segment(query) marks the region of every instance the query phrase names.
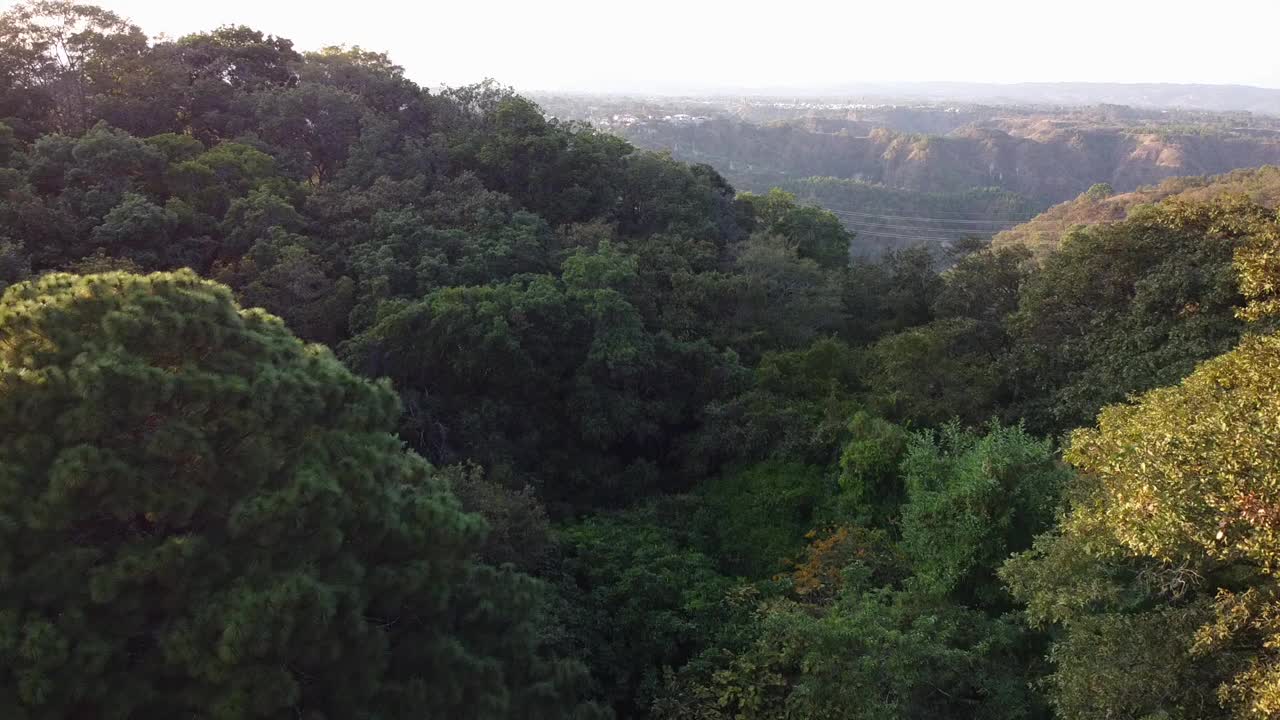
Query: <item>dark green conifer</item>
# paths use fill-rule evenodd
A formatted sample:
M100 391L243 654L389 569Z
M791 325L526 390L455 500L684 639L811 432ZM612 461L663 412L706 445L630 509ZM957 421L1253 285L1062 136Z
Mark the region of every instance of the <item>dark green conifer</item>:
M236 307L229 290L186 271L169 274L50 275L8 288L0 302L0 718L560 718L574 714L562 702L576 668L540 660L534 620L542 588L528 577L478 564L472 557L485 529L480 519L463 513L441 479L390 432L397 422L398 402L390 388L351 375L324 347L303 345L273 315Z

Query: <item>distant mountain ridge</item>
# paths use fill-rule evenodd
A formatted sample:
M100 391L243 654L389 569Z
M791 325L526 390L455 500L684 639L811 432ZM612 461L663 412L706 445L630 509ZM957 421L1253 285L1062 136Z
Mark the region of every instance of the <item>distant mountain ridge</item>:
M1280 164L1280 131L1269 129L1214 128L1206 125L1175 126L1099 123L1042 115L996 119L971 124L944 135L924 135L877 128L862 136L839 132L814 132L798 124L755 125L726 118L712 118L696 124L655 121L638 123L623 129L622 134L640 147L671 150L677 159L712 164L743 189L757 189L811 176L848 178L916 192L951 193L993 187L1019 193L1042 207L1069 200L1097 182L1110 183L1117 191L1126 192L1176 176L1213 174L1266 164Z
M1280 115L1280 89L1235 85L1156 83L1081 83L1077 82L1000 84L990 83L935 82L931 83L910 83L853 85L826 91L838 95L854 92L866 94L945 101L949 100L998 104L1041 104L1071 106L1110 104L1149 108L1175 108L1229 112L1246 112Z
M651 94L670 96L824 98L862 99L866 100L977 103L997 105L1044 105L1076 107L1103 104L1162 109L1183 109L1280 115L1280 88L1222 84L1063 82L994 83L939 81L935 82L860 82L828 86L796 87L712 88L669 88Z

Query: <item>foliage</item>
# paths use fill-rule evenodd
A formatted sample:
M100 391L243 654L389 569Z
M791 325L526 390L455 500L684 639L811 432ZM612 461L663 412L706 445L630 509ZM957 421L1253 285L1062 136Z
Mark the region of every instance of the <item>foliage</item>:
M1005 595L994 576L994 568L1012 553L1029 548L1033 537L1051 524L1060 488L1070 474L1058 465L1049 443L1032 438L1021 427L1004 427L993 422L982 435L950 424L937 433L923 432L913 436L901 466L907 497L902 507L902 550L911 562L918 588L931 594L954 597L971 606L998 608L1006 604Z
M669 698L655 705L656 718L674 718L774 720L802 718L1023 718L1040 716L1040 708L1025 686L1016 649L1021 637L1015 625L1002 620L992 620L958 606L931 603L909 593L887 589L866 590L855 581L860 571L852 570L852 582L827 609L817 612L810 606L790 600L767 601L760 606L759 638L743 651L723 653L719 667L711 673L681 677L674 681Z
M1131 137L1119 131L1032 126L979 109L872 108L757 129L715 119L688 126L699 145L753 158L741 178L777 178L786 188L740 194L711 166L679 162L543 108L493 81L438 92L416 85L387 55L345 45L300 54L289 40L242 26L155 40L103 8L46 0L13 5L0 19L0 387L0 715L7 717L594 717L765 718L1044 718L1043 690L1063 718L1275 716L1277 618L1271 453L1277 237L1275 169L1169 182L1130 195L1097 187L1032 226L1117 221L1076 231L1049 257L974 236L1085 186ZM1075 436L1066 470L1047 435L1090 423L1101 406L1189 377ZM1158 120L1202 160L1228 140L1241 153L1268 141L1190 135ZM871 159L885 182L816 178ZM783 176L765 155L779 142L811 171ZM917 123L912 133L871 128L868 117ZM1083 115L1143 119L1144 110L1104 108ZM659 143L665 130L640 127L634 136Z
M794 459L806 463L827 464L835 456L846 430L847 419L856 409L855 393L861 386L859 372L863 363L860 354L838 340L825 338L802 350L765 353L753 373L750 386L726 399L712 401L704 408L701 431L691 440L691 460L706 472L727 463L765 460L770 457Z
M1246 196L1253 202L1268 207L1280 207L1280 168L1272 164L1238 169L1218 175L1171 177L1149 186L1140 187L1133 191L1119 194L1084 193L1075 199L1055 206L1026 222L996 234L992 241L996 248L1024 246L1030 249L1037 258L1043 259L1058 249L1067 235L1076 227L1121 221L1145 206L1173 199L1199 203L1212 201L1231 196Z
M1164 713L1173 717L1267 717L1275 706L1274 607L1277 542L1273 482L1280 465L1273 443L1280 391L1276 370L1280 356L1280 338L1274 335L1247 336L1235 350L1205 363L1179 385L1148 392L1132 404L1106 407L1096 428L1075 432L1066 459L1086 473L1071 491L1071 507L1057 532L1038 539L1035 550L1010 562L1004 571L1015 593L1026 601L1033 621L1062 624L1063 637L1054 650L1053 698L1065 717L1090 717L1100 713ZM1091 682L1085 692L1085 677L1111 676L1110 667L1131 667L1136 661L1168 669L1159 673L1115 675L1102 695ZM1216 698L1203 690L1218 687Z
M1280 217L1269 222L1260 222L1251 228L1247 240L1235 251L1234 264L1240 280L1240 290L1248 299L1247 305L1238 312L1239 316L1248 321L1271 319L1280 314L1280 283L1276 282L1280 274Z
M927 425L936 425L957 417L970 424L979 422L996 410L1001 381L992 347L999 342L991 337L999 332L968 317L935 321L879 340L870 350L870 405L882 414L901 422L909 421Z
M907 449L909 434L904 428L860 410L850 419L848 427L849 438L842 449L839 461L841 472L839 477L840 495L837 501L843 514L873 527L890 528L896 523L905 489L899 474L900 463Z
M449 466L440 471L464 511L476 514L485 520L489 531L476 552L485 563L499 566L511 563L524 572L534 573L542 570L550 555L552 542L550 523L546 512L533 487L528 485L512 488L506 483L485 474L484 470L475 464Z
M801 557L794 562L789 578L792 590L799 599L812 604L828 604L837 597L851 576L848 570L851 566L861 565L869 572L872 580L880 584L893 585L904 579L907 560L892 543L886 531L858 526L838 525L820 531L816 529L806 533L807 544Z
M853 237L844 227L835 215L817 208L800 206L796 201L795 196L776 188L763 196L744 193L739 199L750 208L761 231L767 234L785 237L792 242L799 257L812 260L823 267L836 268L847 266L849 259L849 247Z
M664 460L673 430L685 425L733 371L732 361L704 342L678 342L668 334L648 332L624 291L634 277L634 262L605 244L594 253L578 252L566 260L560 277L532 276L484 287L457 287L436 291L413 303L390 305L377 324L345 345L344 356L371 374L390 376L408 397L415 443L443 462L465 457L526 474L538 469L557 483L541 488L550 500L580 504L638 497L655 488L654 465ZM451 437L432 433L441 425L452 429Z
M0 512L5 581L0 596L0 706L7 717L133 717L199 713L218 718L278 717L281 713L355 717L563 717L555 687L568 669L540 660L535 625L540 587L527 577L476 564L471 549L484 535L481 521L462 512L428 465L393 438L397 402L386 386L355 378L322 347L302 345L273 316L236 308L227 289L183 272L167 275L52 275L8 288L0 304Z
M657 692L664 668L679 667L712 641L730 623L724 602L733 581L717 572L712 559L688 545L687 540L641 511L615 517L596 517L562 530L564 572L572 579L573 592L581 594L584 613L577 627L571 628L583 646L582 655L592 669L606 697L620 716L631 717L645 710Z
M767 577L777 571L799 550L804 535L814 526L817 512L832 497L834 484L822 467L772 460L728 473L704 483L705 507L717 546L716 556L733 572L755 578Z
M1007 360L1015 397L1010 414L1025 417L1037 431L1063 431L1086 423L1103 405L1123 399L1128 394L1172 383L1189 374L1196 363L1227 351L1238 339L1242 328L1234 313L1243 305L1232 266L1233 252L1269 212L1242 200L1226 200L1206 204L1168 203L1138 214L1123 223L1090 228L1072 236L1028 283L1010 327L1014 347Z

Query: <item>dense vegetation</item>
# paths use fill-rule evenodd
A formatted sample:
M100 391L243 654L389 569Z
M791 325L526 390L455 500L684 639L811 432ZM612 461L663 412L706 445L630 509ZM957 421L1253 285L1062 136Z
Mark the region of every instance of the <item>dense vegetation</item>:
M1268 718L1280 707L1276 650L1280 373L1275 328L1280 220L1248 197L1166 201L1073 233L1037 264L1024 247L957 243L945 259L917 247L854 260L840 219L780 191L739 195L714 169L643 151L584 124L547 119L536 105L492 83L431 94L384 56L353 47L299 54L289 41L239 26L158 42L105 10L53 0L20 5L0 19L0 545L0 716L18 718L637 718L767 720L822 718Z
M991 243L994 247L1024 245L1041 257L1058 249L1064 237L1076 227L1124 220L1133 211L1144 206L1169 199L1203 202L1231 195L1242 195L1265 207L1280 208L1280 167L1269 165L1262 167L1237 170L1217 176L1182 177L1168 179L1158 185L1142 187L1132 192L1116 193L1113 187L1105 183L1096 184L1072 200L1055 206L1026 222L996 234Z

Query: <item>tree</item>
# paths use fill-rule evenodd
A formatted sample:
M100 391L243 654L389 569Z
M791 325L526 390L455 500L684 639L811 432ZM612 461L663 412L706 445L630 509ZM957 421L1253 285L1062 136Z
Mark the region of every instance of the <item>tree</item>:
M251 128L244 113L246 109L239 101L247 95L289 86L296 81L290 66L301 59L288 39L269 36L245 26L225 26L209 32L187 35L174 42L157 46L159 62L182 68L182 80L177 107L178 120L196 137L209 142L231 138Z
M367 105L378 112L394 115L405 114L412 116L411 128L420 132L428 129L419 123L427 123L427 118L422 116L425 93L404 77L404 69L392 62L386 54L365 50L359 47L331 46L318 51L306 53L299 76L300 81L313 82L334 86L362 98Z
M1226 198L1207 203L1167 202L1133 214L1124 222L1087 228L1070 236L1025 285L1017 312L1009 319L1013 348L1004 361L1014 397L1010 415L1024 417L1036 432L1062 432L1088 423L1103 405L1123 400L1127 395L1176 382L1190 373L1199 362L1227 351L1238 341L1243 325L1235 316L1243 301L1232 265L1233 253L1272 212L1240 198Z
M1014 623L959 606L941 603L898 589L868 587L873 559L864 556L846 566L844 586L825 607L783 598L761 602L754 637L745 647L718 651L712 669L690 666L655 705L656 716L665 720L870 720L952 718L1044 718L1042 707L1028 687L1027 662L1018 651L1023 635Z
M845 319L840 336L852 344L868 344L887 334L923 324L932 319L932 307L944 285L936 271L934 258L927 247L917 246L910 248L890 251L877 260L857 259L842 279L842 297Z
M208 716L213 718L320 717L553 718L574 712L562 704L574 673L540 658L535 621L541 587L522 575L477 564L471 555L484 534L481 521L463 512L430 467L391 434L399 407L389 388L353 377L323 347L302 345L272 315L236 308L228 290L185 271L166 275L52 275L10 287L0 302L0 683L0 715L23 718Z
M217 278L235 288L242 303L247 306L260 307L283 318L302 338L315 342L333 343L345 335L346 321L354 300L354 288L350 277L332 278L328 263L305 246L306 238L290 234L274 227L268 236L256 242L237 264L218 268Z
M842 449L839 461L841 471L839 479L840 493L838 501L844 514L859 522L878 528L891 528L897 523L905 491L899 472L899 467L908 445L909 433L904 428L860 410L848 422L849 439Z
M775 188L763 196L745 193L740 197L740 201L748 205L754 214L758 229L768 234L786 237L793 245L799 257L812 260L825 268L843 268L849 264L850 246L854 238L833 213L814 207L805 207L798 204L794 195Z
M1097 202L1110 197L1115 194L1115 190L1111 184L1103 182L1104 183L1096 183L1090 186L1082 195L1092 201Z
M1268 326L1280 316L1280 217L1257 223L1251 227L1247 239L1235 252L1233 263L1239 278L1240 290L1248 300L1246 307L1238 313L1242 319Z
M925 432L914 435L900 467L907 494L901 515L902 550L912 563L915 587L932 595L952 597L969 606L999 609L1008 605L1008 596L995 578L995 568L1012 553L1027 549L1035 536L1050 526L1061 488L1070 474L1057 463L1051 443L1031 437L1019 427L1003 427L993 422L982 435L950 424L938 432Z
M1000 324L1017 309L1020 291L1031 276L1031 251L1023 246L981 250L967 255L942 274L943 286L934 300L932 309L934 316L939 318L966 317L990 324Z
M837 328L843 318L840 305L838 279L814 261L800 256L785 237L757 234L742 245L736 261L735 274L727 279L727 290L733 311L729 329L734 332L729 342L745 356L754 359L767 350L794 349L812 342L822 331Z
M813 529L817 512L834 493L835 484L822 467L774 460L726 473L703 484L707 522L717 543L717 556L731 571L753 578L766 578L782 569L802 547L806 533Z
M41 111L47 112L52 129L71 133L83 131L91 126L97 96L110 93L123 76L130 60L147 53L148 43L142 31L108 10L70 0L32 0L18 4L0 17L0 94L0 116L13 115L43 122Z
M0 293L12 284L27 278L31 271L31 265L30 258L23 253L20 246L6 239L0 239Z
M578 596L572 599L582 612L570 629L578 642L580 656L586 656L603 693L621 717L637 717L646 710L659 690L664 668L678 668L714 641L716 635L733 623L723 601L734 581L718 573L711 558L688 545L687 537L658 523L650 507L611 517L598 516L564 529L561 537L564 555L563 571L570 581L566 591Z
M127 193L120 204L113 208L104 216L102 224L93 229L90 238L94 245L108 249L109 254L132 257L154 266L159 263L160 255L167 250L177 219L174 213L156 205L140 194Z
M708 166L686 166L673 162L669 156L645 152L635 152L625 158L621 183L621 201L616 214L620 231L624 236L640 237L665 232L688 238L706 237L714 239L721 248L728 242L740 239L744 233L739 215L733 202L733 190L721 176Z
M1151 391L1129 403L1105 407L1095 427L1074 432L1065 459L1083 472L1068 488L1069 507L1057 530L1038 538L1033 549L1010 560L1001 572L1015 595L1028 604L1028 617L1034 624L1061 628L1053 653L1052 698L1063 717L1136 716L1261 718L1274 716L1280 706L1277 690L1280 591L1275 572L1280 563L1280 499L1275 480L1280 474L1280 452L1274 442L1280 410L1280 335L1251 333L1231 352L1203 363L1180 384ZM1236 257L1252 316L1262 319L1274 314L1270 284L1260 275L1278 245L1275 232L1255 234Z
M679 487L680 477L659 475L709 399L722 394L737 364L703 340L687 342L647 329L626 293L635 278L635 259L604 243L591 253L581 249L563 262L560 275L523 275L494 285L440 288L415 301L396 300L383 303L373 324L342 347L343 357L369 374L390 376L406 397L405 435L429 457L445 464L471 458L489 470L500 469L546 478L540 487L548 503L616 505L654 490L663 481Z
M351 149L359 139L362 120L366 111L358 97L337 87L311 83L301 83L295 87L279 88L246 96L245 101L251 106L252 129L266 141L284 166L292 172L295 178L317 184L327 183L339 172Z
M871 347L868 377L870 405L884 415L901 422L912 422L928 425L938 425L956 417L969 424L976 424L995 413L1001 389L1001 378L997 363L1001 340L1000 328L968 318L952 318L939 320L884 337Z
M477 127L461 135L454 147L454 156L474 167L487 186L510 195L531 211L537 212L554 225L583 221L615 213L623 180L624 159L632 149L619 138L596 130L585 124L565 123L544 117L540 108L522 97L511 95L497 100L495 105L482 113Z
M690 461L701 464L699 474L712 476L721 465L779 459L826 465L833 460L845 435L849 417L857 408L855 392L860 386L858 375L862 364L857 353L836 339L824 338L801 350L765 353L741 391L724 398L713 399L702 412L701 427L690 447Z
M523 571L532 573L541 570L547 560L551 543L551 528L546 512L533 487L526 484L514 489L507 483L486 475L482 469L473 464L448 466L442 470L442 476L447 479L453 492L458 498L464 510L474 513L485 519L490 531L477 553L487 563L497 565L512 563Z

